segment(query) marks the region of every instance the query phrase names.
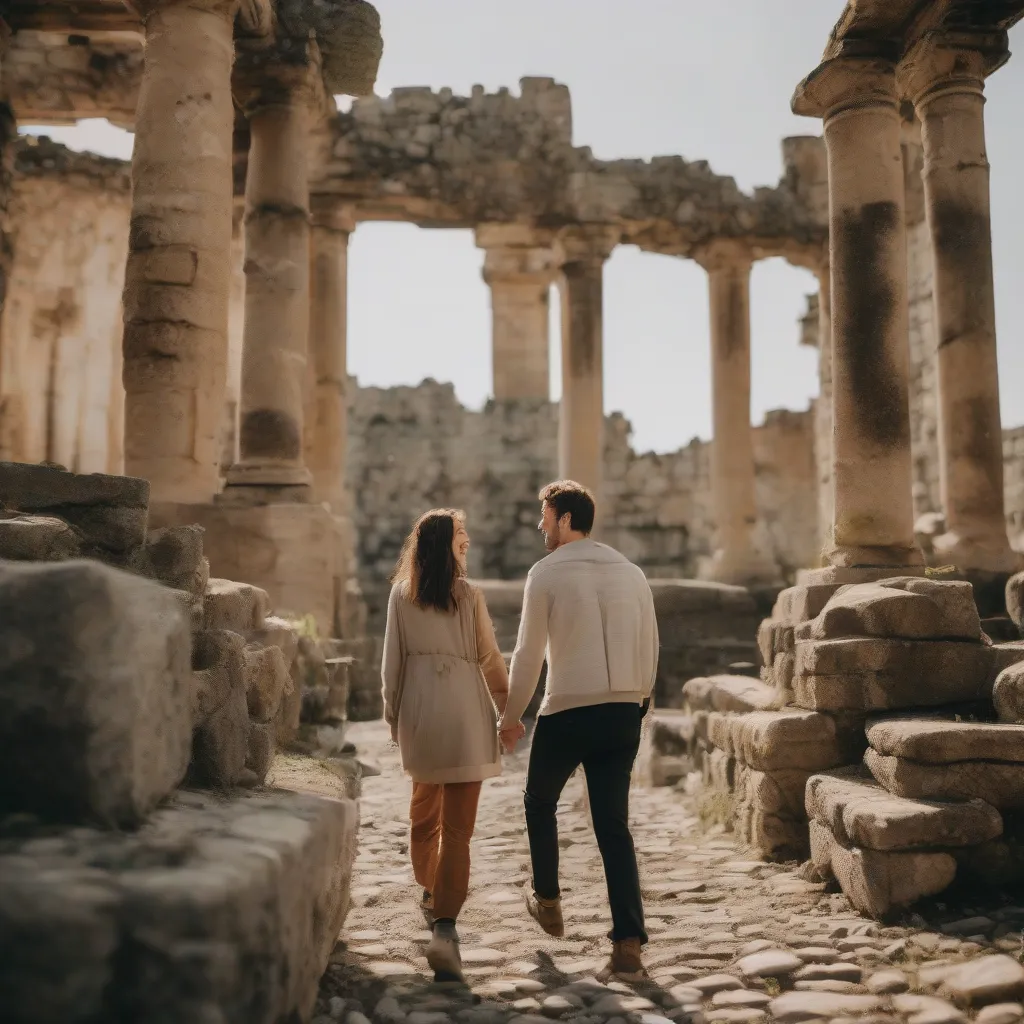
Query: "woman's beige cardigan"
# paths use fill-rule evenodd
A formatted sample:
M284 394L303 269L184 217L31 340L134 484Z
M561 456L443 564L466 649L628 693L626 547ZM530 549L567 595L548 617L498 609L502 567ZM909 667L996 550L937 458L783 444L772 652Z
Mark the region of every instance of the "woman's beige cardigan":
M415 781L434 784L479 781L498 775L502 768L496 717L503 712L508 694L508 676L481 590L460 579L455 584L456 610L450 613L421 608L407 598L403 584L396 584L390 593L382 667L384 716L398 742L404 769Z

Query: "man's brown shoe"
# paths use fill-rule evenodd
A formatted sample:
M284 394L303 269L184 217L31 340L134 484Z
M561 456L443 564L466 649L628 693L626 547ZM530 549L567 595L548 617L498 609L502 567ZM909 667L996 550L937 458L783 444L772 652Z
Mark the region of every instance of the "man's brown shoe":
M560 899L546 900L527 890L525 896L528 911L546 933L554 937L564 937L564 927Z
M646 979L648 976L642 962L641 951L641 942L637 937L613 942L613 950L610 958L606 965L597 975L597 980L603 983L614 978L623 981L638 981Z

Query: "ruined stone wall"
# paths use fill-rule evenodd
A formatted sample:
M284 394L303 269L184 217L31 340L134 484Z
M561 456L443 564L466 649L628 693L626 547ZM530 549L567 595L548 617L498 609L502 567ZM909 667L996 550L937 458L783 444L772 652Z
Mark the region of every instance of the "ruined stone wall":
M23 140L18 147L10 211L13 258L0 330L0 458L31 462L54 461L76 472L122 472L121 300L130 210L128 170L124 163L70 152L47 141Z
M382 583L394 565L403 539L415 517L429 507L451 505L465 509L473 543L469 558L470 575L487 578L521 578L543 553L536 530L538 516L537 491L557 473L557 405L541 401L491 402L479 413L460 406L451 385L427 381L415 388L353 388L348 463L361 571L366 584ZM628 421L616 413L607 420L602 538L642 566L651 578L692 577L712 549L708 445L698 440L671 454L635 453L630 446ZM755 432L757 498L774 555L787 570L812 563L819 552L811 413L773 412Z

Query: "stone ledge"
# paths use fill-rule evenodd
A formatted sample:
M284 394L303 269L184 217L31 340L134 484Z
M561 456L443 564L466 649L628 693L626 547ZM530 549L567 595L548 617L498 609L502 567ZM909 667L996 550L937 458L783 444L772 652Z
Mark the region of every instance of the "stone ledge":
M808 816L827 825L837 840L848 846L882 851L937 847L972 846L998 837L1002 832L1002 819L995 809L980 800L948 803L906 799L892 795L879 785L861 766L812 775L806 786L806 808Z
M226 799L184 791L137 833L127 835L79 829L23 838L0 834L0 933L7 939L0 969L0 988L5 994L4 1019L12 1024L36 1024L39 1020L240 1021L271 1023L311 1016L318 983L347 912L358 827L358 806L352 800L328 800L278 791Z

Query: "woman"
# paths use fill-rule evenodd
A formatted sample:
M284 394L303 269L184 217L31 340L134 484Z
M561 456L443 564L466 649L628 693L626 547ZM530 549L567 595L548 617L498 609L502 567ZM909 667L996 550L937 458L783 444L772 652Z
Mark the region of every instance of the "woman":
M395 572L389 602L382 668L385 718L400 749L403 767L413 780L410 853L416 881L423 888L422 908L433 932L425 954L437 980L463 980L455 922L468 893L470 850L482 781L500 774L501 764L497 719L504 710L508 692L508 677L482 593L466 581L466 557L470 543L462 512L441 508L421 515L404 544ZM510 749L522 733L521 728L499 738Z

